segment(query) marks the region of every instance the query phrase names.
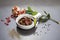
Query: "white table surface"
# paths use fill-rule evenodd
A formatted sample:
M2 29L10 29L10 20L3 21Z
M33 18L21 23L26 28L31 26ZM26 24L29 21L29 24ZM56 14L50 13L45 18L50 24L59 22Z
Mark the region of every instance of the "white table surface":
M53 19L55 19L55 20L60 21L60 1L59 0L0 0L0 19L4 19L5 17L7 17L11 15L11 10L14 5L18 5L20 8L27 8L27 6L31 6L31 8L43 14L43 10L47 11L48 13L50 13ZM45 23L42 23L37 25L37 29L34 31L37 32L38 34L36 34L35 35L33 34L34 30L33 29L31 34L25 35L25 34L24 35L23 34L22 35L20 34L20 38L18 39L17 38L14 38L14 39L10 37L8 33L9 33L9 30L12 30L13 28L16 29L17 26L15 22L15 20L11 19L11 22L10 23L9 26L4 25L4 23L0 22L0 40L60 40L60 25L57 24L51 21L50 20ZM46 26L46 28L42 28L46 23L47 25L50 24L49 28L48 26ZM49 29L47 30L47 29ZM50 30L48 31L48 30ZM31 31L30 32L31 32ZM41 32L42 31L42 32Z

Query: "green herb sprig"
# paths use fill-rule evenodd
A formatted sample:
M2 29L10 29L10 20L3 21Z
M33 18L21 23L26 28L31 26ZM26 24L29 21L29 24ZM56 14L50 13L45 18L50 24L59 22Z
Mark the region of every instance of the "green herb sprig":
M53 19L52 18L49 13L48 14L45 10L44 13L47 15L42 15L40 18L40 22L45 22L49 20L51 20L56 23L59 24L60 24L59 22Z
M28 6L28 10L26 10L27 15L28 14L31 14L33 16L37 14L38 12L37 11L33 11L31 7Z

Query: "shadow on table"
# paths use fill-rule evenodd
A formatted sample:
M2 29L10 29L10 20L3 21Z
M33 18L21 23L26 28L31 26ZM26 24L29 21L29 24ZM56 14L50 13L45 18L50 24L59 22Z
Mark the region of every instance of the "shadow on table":
M19 28L17 24L17 32L20 34L25 36L30 35L34 33L35 33L35 32L37 28L35 27L31 28L33 29L26 30Z

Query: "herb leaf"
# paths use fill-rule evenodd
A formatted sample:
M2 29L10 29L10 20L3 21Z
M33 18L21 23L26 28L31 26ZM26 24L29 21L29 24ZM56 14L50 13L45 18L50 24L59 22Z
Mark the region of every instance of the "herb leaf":
M28 7L28 11L27 9L26 12L28 14L34 15L33 16L37 14L38 12L32 10L31 7Z
M48 17L46 15L42 15L39 20L41 21L39 22L44 22L48 21Z
M44 12L47 16L48 13L45 11Z
M33 9L32 11L31 7L28 6L28 11L33 12Z
M33 16L37 14L39 12L33 11L32 14Z
M50 14L47 14L48 19L50 19Z

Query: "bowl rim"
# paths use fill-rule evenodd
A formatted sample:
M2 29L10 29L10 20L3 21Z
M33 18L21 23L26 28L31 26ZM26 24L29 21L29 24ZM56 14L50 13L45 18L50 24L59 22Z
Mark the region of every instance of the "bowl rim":
M19 28L24 29L30 29L34 27L34 22L32 22L32 24L27 26L23 25L21 25L17 22L23 17L26 16L32 18L34 21L34 17L32 15L28 14L22 14L20 15L16 18L16 22L19 27Z

